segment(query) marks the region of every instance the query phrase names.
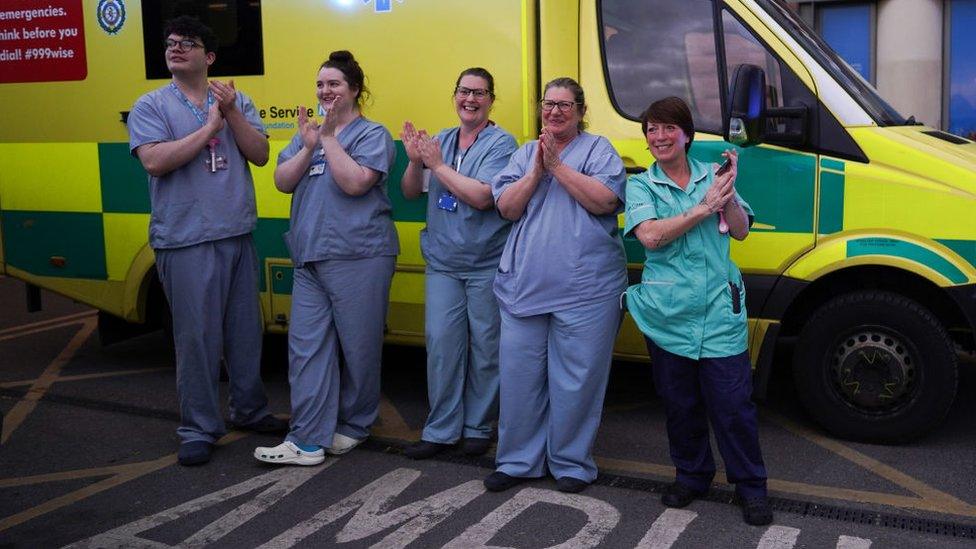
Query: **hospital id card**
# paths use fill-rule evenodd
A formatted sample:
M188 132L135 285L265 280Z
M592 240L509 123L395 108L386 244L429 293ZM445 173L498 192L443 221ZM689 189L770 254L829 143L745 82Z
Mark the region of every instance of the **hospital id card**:
M456 197L452 194L446 191L442 191L438 198L437 203L437 208L450 212L456 212L458 207L458 202Z
M309 176L317 176L323 174L325 170L325 163L324 159L318 159L311 164L309 171Z

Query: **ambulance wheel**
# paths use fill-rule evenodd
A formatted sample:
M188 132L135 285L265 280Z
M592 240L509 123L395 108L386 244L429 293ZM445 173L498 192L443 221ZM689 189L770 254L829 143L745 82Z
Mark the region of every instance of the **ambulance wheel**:
M793 363L794 379L800 401L817 422L833 435L854 440L888 443L904 442L930 431L944 419L955 396L958 380L957 355L947 331L929 310L915 301L891 292L873 290L853 292L834 298L816 311L802 329L795 351Z

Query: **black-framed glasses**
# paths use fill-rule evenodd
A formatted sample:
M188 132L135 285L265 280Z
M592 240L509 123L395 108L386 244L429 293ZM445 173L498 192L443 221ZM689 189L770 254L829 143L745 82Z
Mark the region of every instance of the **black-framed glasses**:
M187 51L197 47L203 48L203 45L190 39L175 40L173 39L166 39L164 43L167 50L179 48L182 51Z
M463 98L468 96L472 96L475 98L480 100L490 96L490 92L485 89L472 89L462 86L458 86L455 91L455 96L459 98Z
M540 105L543 112L551 112L554 108L563 113L569 113L578 102L562 101L541 100Z

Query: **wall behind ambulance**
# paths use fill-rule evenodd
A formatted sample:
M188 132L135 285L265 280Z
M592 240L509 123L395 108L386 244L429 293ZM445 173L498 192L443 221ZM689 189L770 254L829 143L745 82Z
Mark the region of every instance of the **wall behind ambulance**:
M905 116L914 115L917 121L961 135L976 138L976 63L971 52L976 50L976 36L969 29L976 28L976 0L815 0L788 2L844 59L875 85L883 97Z

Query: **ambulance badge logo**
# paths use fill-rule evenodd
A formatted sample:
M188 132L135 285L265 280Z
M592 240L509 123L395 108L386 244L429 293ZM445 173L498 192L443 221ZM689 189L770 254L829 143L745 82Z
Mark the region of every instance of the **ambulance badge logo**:
M122 28L125 22L126 14L123 0L99 0L96 10L96 19L103 30L107 33L111 35L117 34Z
M379 13L392 12L392 0L363 0L363 4L369 4L371 1L374 2L374 12ZM404 0L397 0L397 4L398 3L402 4Z

